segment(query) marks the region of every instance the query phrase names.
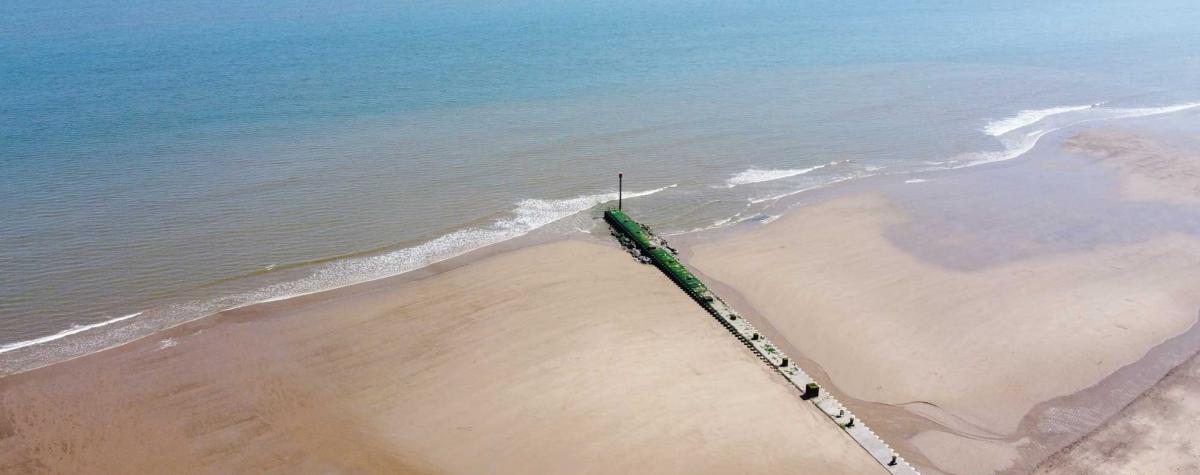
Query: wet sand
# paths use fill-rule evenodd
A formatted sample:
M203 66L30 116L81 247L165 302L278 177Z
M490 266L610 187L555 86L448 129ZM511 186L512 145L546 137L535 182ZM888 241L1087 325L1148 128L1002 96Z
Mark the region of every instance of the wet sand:
M1115 415L1122 406L1148 389L1153 380L1130 392L1129 379L1120 394L1084 393L1124 368L1139 365L1156 347L1194 327L1200 303L1200 213L1187 191L1195 189L1194 152L1167 144L1167 139L1121 130L1085 128L1045 142L1034 155L1013 162L929 175L924 183L882 179L804 198L793 210L773 222L689 240L686 260L709 278L736 292L748 317L768 324L825 374L834 388L856 402L848 404L926 473L1028 473L1065 445L1080 439L1112 417L1133 417L1124 427L1151 416ZM1058 454L1044 470L1054 474L1057 466L1083 472L1104 442L1095 441ZM1123 441L1150 457L1158 434L1110 428L1089 437ZM1163 428L1179 441L1176 462L1194 451L1181 442L1200 444L1200 434ZM1092 420L1060 423L1065 414L1086 412L1100 406ZM1113 473L1154 473L1134 465ZM1178 417L1188 417L1190 404L1179 402ZM1153 390L1169 396L1183 391Z
M394 279L224 312L112 350L0 379L0 473L520 473L886 473L869 455L797 394L652 267L640 265L612 244L571 240L495 254L456 268L415 279Z
M1145 135L1118 129L1107 128L1084 131L1074 136L1064 144L1064 150L1093 157L1097 163L1118 172L1121 177L1121 190L1124 196L1131 200L1156 201L1194 205L1200 204L1200 150L1185 148Z

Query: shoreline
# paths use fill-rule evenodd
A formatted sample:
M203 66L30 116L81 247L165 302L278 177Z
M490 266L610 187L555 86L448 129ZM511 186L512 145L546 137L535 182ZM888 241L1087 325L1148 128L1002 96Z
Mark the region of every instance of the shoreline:
M1000 123L1008 124L1004 134L985 133L1006 144L1003 151L969 152L941 163L946 167L887 171L835 178L829 182L758 200L751 199L748 207L730 218L721 220L722 224L669 234L686 238L732 230L743 224L753 225L757 218L776 219L797 203L808 200L826 190L842 190L846 187L867 183L894 182L896 177L921 177L988 166L1024 158L1047 136L1058 134L1063 130L1090 127L1094 124L1115 121L1125 124L1171 116L1200 107L1200 103L1188 102L1156 106L1107 108L1108 100L1088 107L1054 107L1036 110L1020 110L1011 116L991 119L984 129ZM8 358L0 358L0 377L54 364L127 343L186 322L208 317L224 311L362 284L422 270L440 263L545 232L547 228L587 213L595 214L597 206L560 217L520 235L482 246L400 273L317 290L271 297L180 319L165 315L154 315L181 305L205 305L226 298L238 298L239 293L212 299L187 300L165 303L97 322L77 325L56 333L3 344L0 348L15 346L0 353L16 353ZM38 346L123 321L133 314L140 315L125 328L110 330L111 334L88 340L79 339L66 346L88 348L82 351L70 351L65 358L53 349ZM1028 141L1015 144L1005 141L1009 132L1026 128L1064 113L1082 113L1086 116L1068 124L1037 131L1024 138ZM400 250L406 250L426 245L450 235L476 228L467 227ZM631 193L630 197L644 196L678 186L674 184L660 188ZM731 221L754 205L768 203L760 210L737 221ZM854 160L842 159L805 169L800 174ZM367 252L344 258L376 258L385 255ZM275 283L291 283L305 280L301 273ZM770 210L793 202L780 214L766 214ZM605 193L580 196L574 199L593 199ZM1103 111L1106 115L1086 117L1096 111ZM255 285L245 292L260 291ZM332 258L322 258L313 262L326 262ZM975 157L963 161L960 157ZM114 336L119 332L126 336ZM753 167L743 173L757 169ZM536 199L524 201L546 201Z
M1110 100L1087 107L1072 107L1066 114L1083 114L1082 119L1029 134L1034 139L1027 145L1007 143L1006 134L1064 114L1062 107L1018 111L1012 116L989 119L988 126L1011 122L1005 134L986 133L1006 144L1003 151L968 152L942 163L951 164L943 168L893 170L836 178L829 182L789 192L767 199L751 200L751 203L768 203L759 211L745 217L740 221L675 233L671 236L687 236L735 229L740 224L752 224L756 218L776 219L779 214L763 214L789 202L802 201L827 189L837 190L865 182L890 181L888 177L922 177L960 170L972 169L1024 158L1048 135L1060 133L1062 129L1089 127L1095 124L1115 121L1124 124L1170 116L1200 107L1200 103L1188 102L1146 107L1109 107ZM0 346L19 346L0 353L14 353L6 358L0 358L0 374L11 374L56 363L122 344L182 323L240 307L295 297L297 295L282 295L211 311L181 319L164 313L178 306L205 305L226 298L239 298L240 292L216 298L193 300L189 297L182 300L155 305L133 312L128 311L122 315L143 314L119 329L109 328L110 333L86 339L76 337L59 348L74 347L86 348L80 351L68 350L65 358L52 348L35 348L49 342L73 337L79 333L125 321L123 316L75 326L54 333L11 342ZM415 272L438 263L541 232L557 222L572 219L581 214L594 212L594 208L556 219L523 235L479 247L455 256L401 273ZM340 284L320 290L306 291L298 295L328 291L396 276L391 275L349 284ZM302 274L295 274L276 283L290 283L304 278ZM842 159L812 167L818 169L853 160ZM630 196L642 196L676 186L672 186L635 193ZM356 254L351 258L372 258L379 254ZM419 248L447 235L413 245ZM257 292L260 284L254 284L245 292ZM575 199L600 196L601 194L580 196ZM996 154L1004 155L1000 160L990 156ZM451 234L474 228L462 228ZM329 258L322 258L315 262L324 262Z
M697 246L745 238L760 228L779 225L773 220L767 224L747 221L721 228L670 237L680 248L684 263L741 311L783 349L797 359L797 364L864 418L906 458L925 473L962 473L963 461L947 462L947 449L934 447L955 447L954 451L989 459L987 470L1016 473L1037 469L1053 457L1060 464L1067 453L1111 423L1170 373L1191 359L1200 345L1200 324L1194 321L1184 330L1148 347L1143 354L1088 386L1036 403L1017 420L1014 430L1006 433L929 402L915 400L902 404L868 399L839 383L838 369L831 375L828 364L791 339L755 304L756 300L739 291L742 281L726 282L693 264ZM182 337L238 324L248 318L263 322L300 312L310 306L350 305L367 295L394 290L450 274L486 261L542 246L574 242L614 249L619 247L603 233L556 234L542 228L525 235L474 250L405 273L290 298L250 304L198 318L94 352L0 377L0 384L15 385L49 374L70 372L89 361L140 352L153 352L171 347ZM914 198L927 192L922 187L972 182L1005 183L1003 176L1030 176L1032 168L1057 173L1085 173L1090 186L1116 187L1108 177L1122 176L1130 171L1081 158L1057 159L1064 142L1085 130L1105 129L1091 124L1058 131L1022 157L1001 162L914 174L880 175L842 182L797 194L774 204L769 210L784 217L778 221L790 221L811 208L866 193L901 198L888 213L913 212L926 205ZM1065 253L1083 255L1096 251L1095 243L1076 248L1080 241L1049 241L1033 248L1023 248L989 256L961 250L963 257L936 264L960 272L972 272L1009 261L1021 262ZM1193 119L1173 117L1123 121L1120 129L1143 133ZM1140 242L1138 231L1128 235L1104 235L1122 245ZM1088 418L1063 419L1061 415L1083 407L1093 408ZM921 259L937 258L921 254L929 245L923 244L904 250ZM1018 226L1048 226L1044 221L1017 221ZM1060 426L1048 431L1047 421L1061 421ZM1125 202L1139 198L1135 195L1112 198ZM887 237L904 243L904 234ZM1185 221L1183 230L1200 222ZM1105 207L1103 202L1079 210ZM903 221L895 221L890 226L905 226Z

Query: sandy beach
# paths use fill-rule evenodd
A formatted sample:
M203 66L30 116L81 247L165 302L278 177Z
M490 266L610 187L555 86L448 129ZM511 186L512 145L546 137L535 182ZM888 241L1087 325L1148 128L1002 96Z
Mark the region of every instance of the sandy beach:
M1200 238L1194 233L1198 209L1193 207L1195 183L1194 153L1166 144L1167 140L1125 130L1089 129L1048 142L1037 155L1012 162L929 177L928 181L853 187L805 202L773 222L699 241L687 249L688 261L711 279L738 293L747 313L769 324L812 364L821 367L833 385L869 413L882 436L902 447L924 473L1028 473L1068 442L1080 439L1114 416L1127 421L1112 423L1042 468L1048 473L1091 473L1108 456L1104 445L1115 439L1131 446L1129 459L1157 457L1159 440L1176 440L1179 456L1160 459L1160 469L1195 455L1189 444L1200 439L1193 427L1152 428L1146 419L1185 420L1195 409L1180 396L1195 373L1187 368L1119 415L1115 412L1151 387L1110 381L1121 391L1083 393L1124 368L1137 366L1158 345L1193 328L1200 302ZM1133 461L1111 473L1163 473ZM1173 397L1179 410L1157 407L1153 401ZM1148 427L1140 431L1122 430L1132 424Z
M639 264L612 244L571 240L508 251L420 279L395 279L225 312L128 345L0 380L0 473L680 473L886 473L867 453L740 345L654 268Z
M1200 472L1200 274L1200 10L1194 0L1059 2L586 2L473 1L415 2L9 0L0 8L0 474L254 474L607 475L611 474L1150 475Z
M866 452L759 361L653 267L638 264L606 236L519 242L452 260L415 273L223 312L102 352L0 379L0 473L796 473L887 473ZM1096 126L1056 133L1021 160L923 175L860 180L801 195L777 218L679 238L682 259L925 474L1028 473L1153 473L1194 471L1200 432L1169 422L1195 419L1200 410L1190 397L1199 382L1200 211L1194 138L1149 128Z

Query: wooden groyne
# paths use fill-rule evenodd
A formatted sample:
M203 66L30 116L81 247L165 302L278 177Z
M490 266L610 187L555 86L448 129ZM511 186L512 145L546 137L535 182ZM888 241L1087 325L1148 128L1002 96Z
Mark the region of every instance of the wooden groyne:
M613 227L613 235L639 260L657 267L712 316L757 357L799 390L802 398L815 405L849 435L886 469L894 474L917 475L917 471L885 443L858 418L820 386L752 325L738 314L688 270L675 256L675 251L664 241L656 236L646 227L635 221L620 209L611 209L604 212L604 218Z

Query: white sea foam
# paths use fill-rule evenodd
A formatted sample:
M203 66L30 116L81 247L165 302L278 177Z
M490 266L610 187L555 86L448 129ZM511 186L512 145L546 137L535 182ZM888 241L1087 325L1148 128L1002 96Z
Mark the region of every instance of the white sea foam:
M913 179L910 179L905 181L904 183L908 184L912 184L923 183L927 181L928 180L917 178Z
M748 198L748 203L752 205L771 201L775 201L801 192L806 191L811 188L804 188L802 189L763 197L755 198Z
M748 198L747 201L752 205L775 201L809 191L826 187L833 184L857 178L873 176L869 174L862 174L860 175L842 176L814 185L791 191L759 198Z
M710 227L714 228L722 226L731 222L741 214L739 213L727 218L716 220Z
M782 216L781 214L777 215L773 215L765 213L756 213L736 219L735 223L739 224L748 221L752 221L758 224L767 224L774 221Z
M1052 116L1077 111L1091 109L1095 105L1082 105L1078 106L1063 106L1044 109L1028 110L1022 110L1013 116L1002 119L992 121L983 127L982 131L988 135L997 137L1008 133L1034 124Z
M1112 112L1110 117L1106 117L1103 119L1113 119L1143 117L1177 112L1200 107L1200 102L1188 103L1157 107L1133 108L1123 108L1107 109Z
M1005 146L1004 150L966 153L946 162L944 166L937 168L953 169L1004 161L1019 157L1033 149L1041 138L1047 134L1056 131L1061 128L1038 130L1033 133L1018 138L1005 141Z
M1087 118L1052 128L1044 129L1038 129L1018 137L1007 136L999 137L1005 148L998 151L976 152L964 154L946 162L942 168L957 168L1009 160L1023 155L1033 149L1042 137L1066 127L1098 121L1152 116L1173 113L1200 107L1200 102L1178 104L1156 107L1130 108L1106 108L1095 106L1087 106L1095 111L1096 115L1091 115ZM1045 110L1065 109L1067 108L1054 108Z
M726 188L731 188L742 185L772 181L804 174L833 165L836 165L842 162L835 161L829 163L807 168L797 169L779 169L767 170L752 168L745 170L734 175L726 181Z
M142 312L135 313L88 325L77 325L54 334L28 340L10 343L0 346L0 353L3 353L60 339L65 337L126 320L139 316Z

